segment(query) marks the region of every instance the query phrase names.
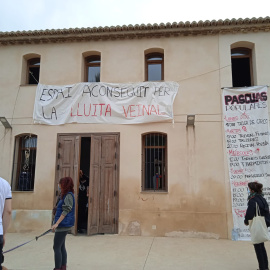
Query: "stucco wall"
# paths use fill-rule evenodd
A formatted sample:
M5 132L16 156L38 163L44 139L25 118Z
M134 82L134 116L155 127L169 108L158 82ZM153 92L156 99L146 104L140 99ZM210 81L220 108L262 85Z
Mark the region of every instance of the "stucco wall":
M34 192L13 192L13 207L16 211L11 229L15 231L28 231L29 225L28 220L37 215L50 224L49 211L53 206L53 200L55 176L57 133L120 132L119 223L119 234L142 235L176 235L180 232L200 232L204 235L225 238L229 237L232 225L230 188L225 153L221 103L221 86L231 86L230 45L236 42L243 41L255 44L254 73L256 84L260 85L269 83L270 54L268 48L270 37L269 33L255 33L251 34L233 34L210 36L194 36L169 38L130 40L102 41L56 44L0 46L0 115L6 117L12 125L12 130L6 130L0 125L0 166L1 176L11 182L11 177L15 136L22 133L32 133L38 135L35 182ZM36 86L20 85L24 54L33 53L41 55L40 82L46 84L70 84L80 82L83 76L83 53L89 51L99 51L101 55L101 81L116 83L144 81L144 51L150 48L160 48L164 50L164 76L166 81L176 81L181 85L174 104L175 122L132 125L72 124L57 126L34 125L32 118ZM168 193L141 192L141 134L152 131L165 132L168 137ZM195 127L186 127L186 118L188 114L196 114Z

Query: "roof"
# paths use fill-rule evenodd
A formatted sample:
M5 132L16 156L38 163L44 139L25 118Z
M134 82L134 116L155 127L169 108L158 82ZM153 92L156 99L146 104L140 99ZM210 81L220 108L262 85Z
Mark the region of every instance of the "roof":
M57 29L28 31L6 32L0 32L0 45L31 44L47 43L70 42L100 40L131 39L151 38L177 36L211 35L234 33L263 32L270 32L270 17L260 18L231 19L206 21L180 22L153 24L129 25L105 27L81 28Z

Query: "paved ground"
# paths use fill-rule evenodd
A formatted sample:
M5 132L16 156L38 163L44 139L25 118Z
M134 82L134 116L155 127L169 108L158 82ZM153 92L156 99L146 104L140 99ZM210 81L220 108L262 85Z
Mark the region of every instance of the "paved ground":
M224 240L189 238L157 237L122 236L114 235L78 236L68 235L67 240L68 262L68 270L174 270L178 269L185 270L253 270L257 269L257 263L253 246L248 242ZM5 261L4 265L10 270L53 270L54 264L52 245L53 241L53 234L51 233L35 241L34 241L5 255ZM7 235L7 242L4 250L11 248L33 238L38 234L29 233L19 234L11 233ZM265 245L270 255L270 242Z

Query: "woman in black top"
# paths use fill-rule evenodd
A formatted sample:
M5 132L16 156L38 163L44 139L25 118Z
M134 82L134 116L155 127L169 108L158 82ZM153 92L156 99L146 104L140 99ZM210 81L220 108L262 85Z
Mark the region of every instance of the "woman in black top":
M250 219L251 221L256 214L256 204L257 202L260 212L261 216L265 217L266 224L268 228L270 225L270 220L269 207L267 201L264 199L262 191L263 186L261 183L255 182L251 182L249 183L248 184L249 193L248 200L248 207L246 212L245 219L244 221L245 225L249 225L249 221ZM257 244L254 244L254 246L257 258L259 265L259 270L268 270L268 259L264 244L265 243L261 243Z
M88 210L88 206L89 186L89 178L84 174L82 170L80 170L80 179L78 202L78 231L79 233L86 232L87 228Z

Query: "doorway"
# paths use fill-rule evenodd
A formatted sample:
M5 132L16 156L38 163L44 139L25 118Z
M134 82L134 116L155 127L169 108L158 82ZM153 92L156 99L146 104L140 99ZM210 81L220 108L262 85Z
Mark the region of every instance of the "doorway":
M75 225L72 231L73 235L77 235L78 225L83 220L86 235L101 234L113 234L118 233L119 199L119 133L103 133L101 134L58 134L57 165L55 183L55 192L54 201L56 202L58 196L57 187L58 181L63 177L68 176L72 177L74 184L75 206ZM82 170L85 176L89 178L89 193L87 197L87 205L82 212L79 203L80 180L80 170Z
M82 234L86 234L87 232L88 216L88 208L89 186L90 159L91 145L91 137L81 137L81 143L80 164L79 181L78 186L79 184L78 191L78 211L77 228L77 232Z

